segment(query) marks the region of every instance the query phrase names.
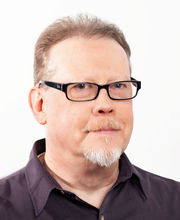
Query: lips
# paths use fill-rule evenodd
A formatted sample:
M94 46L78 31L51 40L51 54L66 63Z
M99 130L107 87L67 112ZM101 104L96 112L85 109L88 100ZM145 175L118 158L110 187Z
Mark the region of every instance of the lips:
M119 129L108 128L104 128L106 129L93 130L87 131L90 132L105 132L108 131L106 132L111 131L117 131Z
M88 133L99 134L114 134L118 131L120 131L118 129L106 128L106 129L92 130L88 131Z

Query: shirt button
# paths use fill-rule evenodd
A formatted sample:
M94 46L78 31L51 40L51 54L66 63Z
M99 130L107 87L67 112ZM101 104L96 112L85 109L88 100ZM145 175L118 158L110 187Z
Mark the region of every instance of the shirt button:
M59 191L62 192L60 193L64 195L65 194L63 190Z

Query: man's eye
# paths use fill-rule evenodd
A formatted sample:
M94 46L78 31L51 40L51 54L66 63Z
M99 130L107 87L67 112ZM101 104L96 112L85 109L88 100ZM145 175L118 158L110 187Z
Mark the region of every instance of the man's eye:
M124 84L120 83L114 83L113 86L114 84L114 88L124 88L126 86Z
M89 86L85 83L82 83L74 85L74 88L81 89L89 88L87 87Z

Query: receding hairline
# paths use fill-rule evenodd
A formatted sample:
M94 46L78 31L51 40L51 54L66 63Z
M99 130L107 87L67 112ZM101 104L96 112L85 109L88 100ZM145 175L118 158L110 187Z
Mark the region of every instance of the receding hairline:
M86 36L76 35L74 36L72 36L65 39L56 43L57 44L52 45L47 52L46 57L46 71L44 73L46 80L49 80L56 72L56 67L54 65L50 65L52 64L53 56L51 57L50 53L57 45L69 40L72 40L74 44L74 39L75 41L82 40L106 40L110 41L114 43L118 46L120 47L127 59L127 60L129 64L129 59L127 55L127 54L124 49L117 41L112 38L108 37L104 37L96 35L90 37ZM129 65L129 69L130 71L130 67ZM81 42L80 43L81 45ZM60 50L61 52L61 49Z
M41 34L36 43L35 48L34 74L34 83L37 84L41 77L46 73L48 61L48 55L51 48L57 44L67 39L75 37L79 37L87 39L91 39L96 38L98 39L103 38L110 39L116 41L124 50L127 56L129 63L130 70L131 72L130 58L131 52L128 44L122 31L116 25L100 19L98 17L85 15L81 14L75 17L65 17L57 20L46 28Z

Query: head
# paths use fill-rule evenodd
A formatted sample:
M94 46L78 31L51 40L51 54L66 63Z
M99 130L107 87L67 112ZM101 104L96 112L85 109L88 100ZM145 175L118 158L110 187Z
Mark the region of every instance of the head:
M35 46L34 61L34 86L46 75L46 77L50 76L51 77L54 72L51 71L51 67L48 66L48 54L51 48L56 44L66 39L79 36L89 39L94 37L101 38L106 38L114 40L123 48L126 54L129 61L129 66L131 70L130 63L130 57L131 53L130 48L126 40L122 31L115 25L101 20L96 17L90 17L86 15L78 15L76 18L68 17L63 18L56 21L46 28L42 33L37 41Z
M118 160L121 154L126 148L130 139L133 125L132 100L113 100L109 98L106 90L102 88L96 100L81 102L74 102L67 99L65 93L46 86L38 87L37 85L40 80L47 80L60 83L81 82L90 82L100 84L106 84L123 80L130 80L130 49L126 41L122 32L114 25L103 21L97 18L85 16L79 16L74 19L69 17L58 20L47 28L40 36L35 47L34 76L34 82L35 86L31 91L29 96L30 104L35 117L38 122L46 125L46 153L54 157L63 158L67 160L71 157L88 160L101 166L109 166L117 160Z

